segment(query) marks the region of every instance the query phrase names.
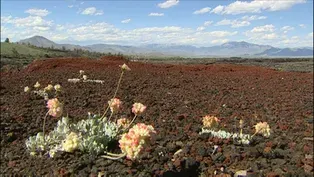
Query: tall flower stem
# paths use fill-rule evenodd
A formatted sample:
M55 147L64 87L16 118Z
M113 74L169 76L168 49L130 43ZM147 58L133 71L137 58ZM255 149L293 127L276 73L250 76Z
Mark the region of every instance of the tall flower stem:
M108 155L104 155L100 156L111 160L117 160L122 158L126 156L126 154L117 154L109 153L107 152Z
M48 111L45 116L44 118L43 125L43 131L44 143L45 141L45 127L46 119L49 113L49 111Z
M124 70L121 71L123 72L121 72L119 80L114 94L113 98L115 98L121 83L122 78L124 73Z
M124 71L123 69L120 75L120 78L119 78L117 86L115 91L114 94L113 98L115 98L121 83L124 72ZM109 105L110 107L109 103L104 113L101 117L101 119L103 119L107 113L109 109Z
M261 130L257 131L250 137L253 138L257 133L261 132L259 131Z
M137 115L135 115L130 123L126 129L127 130L131 125L134 121L136 119Z
M113 114L112 110L110 116L108 119L108 122L110 120Z

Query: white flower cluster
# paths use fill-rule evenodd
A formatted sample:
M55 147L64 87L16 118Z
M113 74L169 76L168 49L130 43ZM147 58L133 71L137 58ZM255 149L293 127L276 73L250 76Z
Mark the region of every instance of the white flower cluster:
M248 134L232 133L221 130L216 131L211 129L206 129L202 128L202 130L199 134L209 133L214 137L220 138L223 139L227 139L231 138L238 142L238 143L245 144L249 144L252 138L252 136Z
M84 75L85 72L82 70L79 71L80 75L78 75L82 78L76 78L68 79L68 82L75 83L83 82L98 83L102 84L105 82L102 80L94 80L88 79L87 75Z
M51 95L53 92L54 89L56 93L61 91L61 86L58 84L57 84L54 86L50 84L48 84L45 88L41 89L39 89L41 85L39 82L36 82L35 86L34 84L34 88L35 90L33 92L34 94L44 98L46 100L48 100ZM25 87L24 88L24 92L28 93L29 92L31 91L31 88L27 86Z

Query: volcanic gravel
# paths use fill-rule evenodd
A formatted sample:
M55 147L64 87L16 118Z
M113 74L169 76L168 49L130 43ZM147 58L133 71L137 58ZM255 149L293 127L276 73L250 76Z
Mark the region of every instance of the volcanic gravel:
M37 60L23 69L5 72L1 72L1 102L0 106L1 114L1 174L16 176L97 176L101 171L104 176L215 176L233 176L238 170L246 170L249 176L313 176L313 73L285 72L262 67L227 64L190 65L170 64L155 64L132 62L116 57L108 57L97 60L74 58ZM152 125L158 133L155 140L138 161L133 162L127 159L114 161L105 159L99 156L91 156L82 152L62 153L55 158L30 156L24 141L42 130L43 118L47 110L45 102L42 98L29 93L24 93L24 86L32 86L38 81L43 86L50 84L60 84L64 90L59 97L64 103L64 112L74 121L87 118L87 113L103 114L106 102L113 96L121 70L118 65L126 64L132 69L124 75L117 97L123 101L123 114L132 118L131 107L134 102L140 102L147 106L146 112L134 121ZM258 135L253 143L249 145L239 145L228 139L218 139L205 134L200 135L202 124L202 117L209 114L214 115L221 119L220 128L232 132L239 131L239 119L244 119L244 133L253 134L255 123L267 121L271 129L271 135L268 139ZM88 78L104 80L105 84L89 83L68 83L68 78L77 78L80 70L84 70ZM47 131L53 130L58 120L49 118L46 123ZM213 153L214 145L218 145L218 151ZM118 146L111 151L119 152ZM173 155L181 149L180 153Z

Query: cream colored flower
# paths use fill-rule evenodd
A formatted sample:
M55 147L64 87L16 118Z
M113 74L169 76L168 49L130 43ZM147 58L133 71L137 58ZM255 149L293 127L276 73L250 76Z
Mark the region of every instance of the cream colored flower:
M151 125L146 125L142 123L138 123L130 129L128 133L123 134L120 140L119 141L119 147L121 148L122 152L126 154L127 158L133 160L139 157L139 156L141 152L147 144L152 138L155 133L156 135L156 133L154 129Z
M111 112L115 113L115 112L119 111L122 105L122 101L121 103L120 99L116 98L114 98L109 101L108 102Z
M40 83L39 82L35 82L37 83L34 85L34 88L39 88L40 87Z
M136 115L142 114L146 109L146 105L145 107L142 103L134 103L132 108L132 112Z
M27 86L25 87L24 88L24 92L29 92L30 90L31 89Z
M203 126L206 128L211 128L217 126L220 120L216 117L214 116L206 115L208 116L203 117Z
M87 80L88 76L87 78L87 75L83 75L83 80Z
M119 127L126 128L128 127L130 123L129 119L125 118L121 118L117 120L117 123Z
M56 84L54 87L54 89L58 92L62 91L61 90L61 85L60 84Z
M66 137L66 138L64 142L62 144L62 149L67 152L72 152L77 149L80 142L80 138L79 137L76 133L72 132Z
M80 70L79 72L81 76L82 75L84 74L84 70Z
M44 88L45 93L46 91L50 91L54 88L53 85L49 84L48 86Z
M124 71L130 71L131 69L125 64L121 65L123 66L120 65L119 67Z
M256 124L255 127L255 134L259 134L257 133L264 135L262 136L269 137L270 135L270 128L267 122L260 122Z

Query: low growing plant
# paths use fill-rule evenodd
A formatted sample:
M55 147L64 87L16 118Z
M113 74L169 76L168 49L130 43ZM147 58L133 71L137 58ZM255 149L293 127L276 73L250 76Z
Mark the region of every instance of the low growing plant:
M98 83L102 84L105 82L102 80L96 80L88 79L88 76L84 74L86 72L82 70L80 70L79 73L79 78L76 78L68 79L68 82L75 83L81 82L85 82Z
M57 122L57 126L52 131L45 135L45 123L47 116L62 117L63 105L56 97L47 101L48 112L44 118L43 128L43 132L40 132L26 140L26 146L32 156L44 153L48 154L50 157L54 157L57 152L66 152L71 153L78 150L95 155L105 154L102 157L110 159L119 159L125 157L132 160L136 160L140 155L143 150L156 133L152 126L141 123L139 123L130 128L136 117L144 112L147 107L140 103L133 103L132 111L135 115L131 121L126 118L121 118L116 121L109 121L115 114L121 110L122 102L117 98L115 98L124 72L131 69L125 64L120 66L122 71L113 98L108 101L108 105L103 116L88 113L88 118L79 121L75 123L70 121L68 117L63 117ZM116 154L108 152L108 145L114 141L118 141L122 154ZM43 90L47 91L53 89L57 90L59 89L52 85ZM87 76L84 78L84 71L80 69L80 74L83 78L78 80L87 80ZM109 118L107 118L107 112L110 108L110 113L111 111ZM39 88L41 84L37 83L35 88ZM25 90L29 91L26 87Z
M202 130L199 134L209 133L214 137L220 138L223 139L228 139L230 138L241 144L250 144L250 141L251 143L253 137L258 134L262 134L265 138L270 136L270 128L267 122L260 122L255 125L255 132L253 135L247 134L243 134L243 120L241 119L239 123L240 133L235 132L235 133L222 130L220 130L217 128L219 125L219 120L216 116L207 116L203 117L203 126Z

